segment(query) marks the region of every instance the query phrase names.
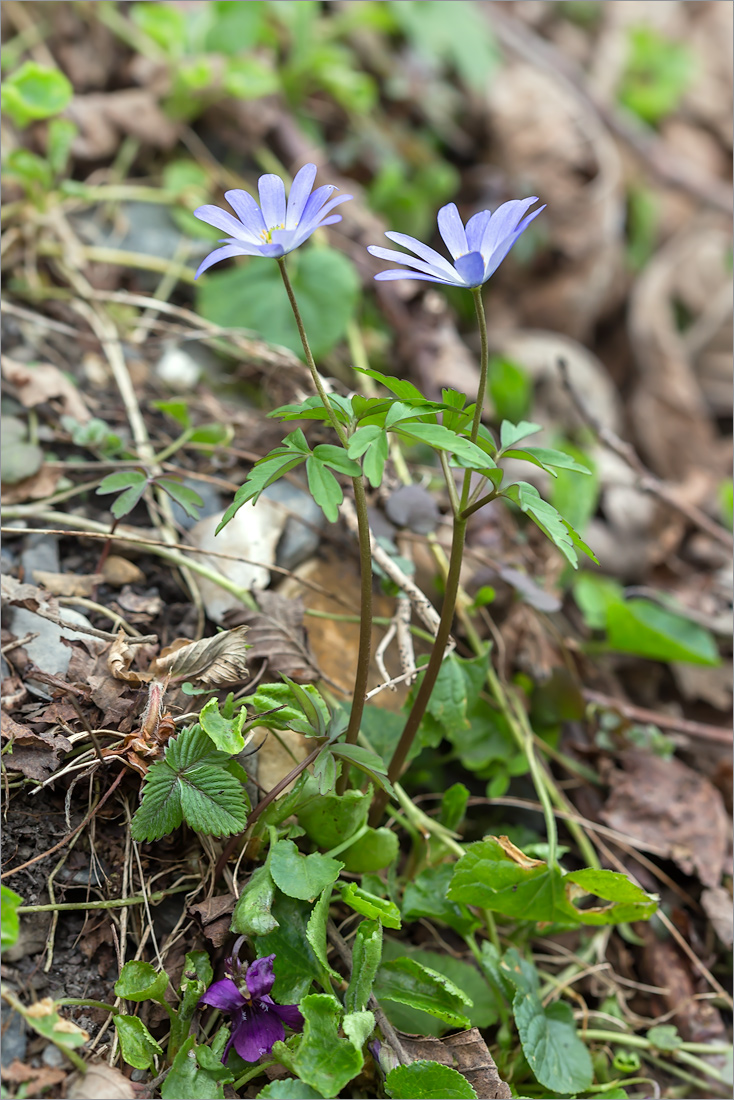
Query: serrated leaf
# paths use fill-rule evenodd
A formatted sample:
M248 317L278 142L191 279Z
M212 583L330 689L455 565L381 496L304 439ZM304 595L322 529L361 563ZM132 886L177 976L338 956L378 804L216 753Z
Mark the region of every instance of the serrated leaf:
M301 733L312 736L317 732L302 708L298 705L291 687L291 682L266 684L259 687L249 701L253 711L258 717L259 724L276 729L284 729L289 728ZM310 685L297 685L308 694L320 713L325 726L329 719L328 707L316 687Z
M305 459L306 455L287 450L281 450L266 457L253 467L244 483L236 493L231 505L227 509L215 532L216 535L225 527L244 504L251 500L256 502L263 490L300 464Z
M199 725L195 725L167 743L164 760L152 765L144 780L142 804L134 815L131 831L133 838L138 841L159 839L180 825L183 818L194 830L210 835L223 836L242 831L245 827L250 804L241 783L225 769L230 756L213 748L212 741Z
M354 883L342 883L341 885L342 900L353 909L362 915L380 922L383 926L395 929L401 928L401 921L399 909L394 903L386 899L380 898Z
M349 1037L345 1038L340 1035L340 1026L343 1021L343 1010L336 998L327 994L313 994L303 998L299 1006L304 1018L303 1034L295 1040L291 1049L281 1042L275 1044L273 1050L275 1057L300 1078L328 1098L334 1098L361 1071L364 1061L361 1049Z
M387 435L383 432L370 446L364 455L362 465L364 474L373 488L377 488L381 484L389 451Z
M397 1066L387 1076L385 1084L388 1096L393 1100L476 1100L477 1093L466 1078L453 1068L431 1060L418 1060L407 1065Z
M336 522L338 515L338 509L343 500L343 492L335 476L326 466L312 455L306 460L306 470L309 489L313 498L321 508L326 518L331 522Z
M278 922L272 912L272 908L276 892L274 883L267 864L254 869L234 909L231 927L231 931L251 937L266 935L278 927Z
M456 864L448 895L450 899L527 920L577 922L576 912L567 900L561 872L539 861L528 861L522 864L511 858L496 838L487 838L469 846L465 854Z
M379 438L385 436L385 431L380 425L367 425L358 428L351 437L348 444L347 452L350 458L355 459L361 457L374 442Z
M484 973L471 963L451 956L443 952L426 950L410 945L405 946L398 940L386 937L383 947L383 962L390 962L406 955L450 980L470 998L473 1004L465 1010L473 1027L485 1028L495 1024L499 1016L498 1004L502 998L501 985L499 994L491 987ZM420 1010L392 1001L386 1009L389 1018L399 1030L415 1034L440 1036L450 1026ZM510 1000L514 993L513 989L509 994Z
M391 1000L424 1011L453 1027L470 1027L470 1021L464 1010L466 1005L471 1005L471 999L451 981L443 975L409 957L403 957L383 964L378 971L374 987L375 996L380 1000Z
M552 1091L565 1096L589 1089L593 1079L593 1069L589 1051L577 1034L570 1007L562 1002L555 1002L544 1008L537 994L517 992L513 1001L513 1011L524 1054L529 1066L540 1084Z
M597 925L627 923L638 920L646 920L653 916L658 906L656 897L647 893L628 879L626 875L606 869L585 868L565 875L564 884L572 904L577 896L596 895L611 904L599 907L586 907L577 909L579 918L584 924Z
M138 1017L128 1016L121 1013L114 1017L113 1022L119 1038L122 1056L125 1062L137 1069L144 1070L150 1069L153 1065L154 1057L163 1055L163 1049L151 1035L143 1021Z
M280 840L271 848L269 860L270 872L274 881L280 890L288 896L302 900L312 900L337 879L344 865L337 860L315 852L307 856L300 853L294 842L287 840Z
M104 495L140 485L144 487L147 483L147 478L142 472L135 470L127 470L116 473L110 474L103 479L96 491L96 495Z
M500 445L501 451L505 451L507 448L512 446L520 440L525 438L542 430L542 426L534 423L523 420L515 424L503 419L500 430Z
M369 1000L376 974L381 962L383 933L381 924L377 921L363 920L358 927L352 946L352 971L349 985L345 993L344 1002L347 1012L358 1012L365 1009Z
M355 367L358 372L378 381L400 399L407 401L420 401L427 402L427 398L418 390L416 386L406 380L384 374L376 370L363 368Z
M152 1000L158 1002L163 1000L168 984L168 976L164 971L158 972L147 962L140 960L132 960L124 965L116 982L114 988L116 995L124 999L139 1002L146 1000Z
M306 931L306 937L312 948L317 959L327 973L337 982L341 981L341 975L329 965L327 953L327 926L332 889L331 883L325 888L314 906L308 921Z

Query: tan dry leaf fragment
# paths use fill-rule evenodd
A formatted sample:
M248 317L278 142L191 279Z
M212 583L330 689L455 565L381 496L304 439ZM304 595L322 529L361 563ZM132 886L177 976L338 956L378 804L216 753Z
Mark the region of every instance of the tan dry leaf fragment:
M178 639L151 664L149 674L158 677L169 676L173 679L195 679L204 685L225 686L240 682L249 676L246 665L249 646L244 640L249 627L239 626L231 630L224 631L212 637L195 642Z
M509 858L524 869L545 865L545 861L536 859L529 857L511 842L507 836L502 835L494 838Z
M310 650L303 624L304 616L303 604L300 598L288 599L279 594L264 590L257 595L260 612L252 612L243 608L225 616L225 622L248 623L251 629L250 638L251 650L249 656L250 660L267 660L269 675L283 674L299 683L315 683L320 677L315 658Z
M123 680L132 684L139 684L148 682L153 677L150 671L142 673L129 668L135 655L135 649L128 644L127 637L121 628L116 639L112 644L106 659L107 669L116 680Z
M89 597L97 586L104 582L104 574L96 574L80 575L72 573L57 573L40 570L33 570L33 580L53 595L69 597Z
M66 1092L67 1100L135 1100L137 1094L131 1083L119 1070L102 1063L88 1066L87 1073L83 1076L76 1074L69 1078Z
M42 364L31 366L14 360L7 356L1 356L2 374L15 389L19 400L24 407L31 408L57 398L62 412L72 417L82 424L91 420L91 415L78 389L57 367L51 364Z

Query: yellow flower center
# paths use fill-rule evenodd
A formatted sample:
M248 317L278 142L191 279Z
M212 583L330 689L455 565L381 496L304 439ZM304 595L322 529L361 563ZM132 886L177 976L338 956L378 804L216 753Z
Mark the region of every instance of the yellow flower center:
M272 243L272 233L277 230L281 230L285 228L284 224L282 223L261 231L261 237L265 243Z

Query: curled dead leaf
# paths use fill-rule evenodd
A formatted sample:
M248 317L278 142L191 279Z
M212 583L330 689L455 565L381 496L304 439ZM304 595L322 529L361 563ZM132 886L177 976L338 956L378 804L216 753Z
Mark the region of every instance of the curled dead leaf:
M205 685L224 686L237 683L247 678L249 674L246 665L249 646L244 640L249 627L239 626L231 630L224 631L212 637L193 642L183 639L176 639L150 666L149 673L158 677L169 676L173 679L194 679Z
M129 645L127 637L121 628L115 641L111 646L106 662L108 670L115 679L122 680L132 684L139 684L148 682L152 678L150 672L142 673L129 669L135 654L135 649Z
M509 859L526 869L538 866L545 866L544 860L539 860L529 857L511 842L508 837L503 835L498 837L493 837L501 847Z
M73 417L82 424L90 421L91 415L78 389L63 373L60 369L52 364L42 364L31 366L12 359L7 356L2 356L2 372L7 381L14 387L19 400L24 407L29 408L54 400L58 401L62 412Z

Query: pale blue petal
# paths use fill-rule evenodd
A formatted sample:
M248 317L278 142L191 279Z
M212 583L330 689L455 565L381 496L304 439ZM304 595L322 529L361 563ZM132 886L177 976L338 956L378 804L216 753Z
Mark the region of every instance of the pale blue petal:
M525 218L523 220L514 232L502 241L499 244L487 258L485 262L485 270L484 281L486 281L497 269L511 249L514 244L534 218L546 208L543 206L534 211Z
M260 203L263 218L268 229L284 225L286 212L285 189L283 181L279 176L272 174L267 174L260 177L258 184Z
M393 281L401 279L423 281L428 281L445 285L462 285L455 281L450 281L446 278L425 274L413 271L397 269L392 269L375 274L374 279L378 281Z
M215 250L206 257L199 266L195 275L196 280L205 271L214 264L224 260L235 256L253 254L240 245L231 245L231 244Z
M466 234L469 247L472 251L481 251L481 247L484 233L492 213L488 210L482 210L473 215L466 224Z
M316 164L308 163L299 170L293 181L288 199L285 225L286 229L295 229L300 220L313 187L317 172Z
M395 232L388 232L384 235L392 241L412 251L422 259L431 264L436 268L446 272L450 276L453 271L452 265L438 252L409 235Z
M214 205L204 205L194 210L194 216L200 220L225 232L228 236L240 240L252 240L252 236L241 222L228 212Z
M493 213L485 230L480 249L486 261L491 262L491 252L514 232L520 220L532 204L538 200L535 196L522 200L512 200L503 204Z
M456 259L456 270L465 285L470 288L480 286L483 282L485 277L484 272L485 265L481 253L474 251Z
M336 207L344 202L352 199L351 195L344 194L333 198L324 204L320 204L318 209L308 213L308 209L305 211L300 223L302 227L314 227L322 223L322 219L332 211Z
M454 271L449 274L431 264L399 251L378 246L368 246L368 251L371 255L388 261L401 263L421 272L438 278L449 279L453 282L457 281Z
M225 192L224 196L244 226L252 235L253 239L261 240L266 227L260 209L254 198L248 192L241 189L235 189Z
M311 194L302 212L301 221L314 218L327 200L338 188L334 185L322 185Z
M440 209L438 215L438 227L441 235L450 253L455 259L469 251L465 230L455 203L450 203Z

